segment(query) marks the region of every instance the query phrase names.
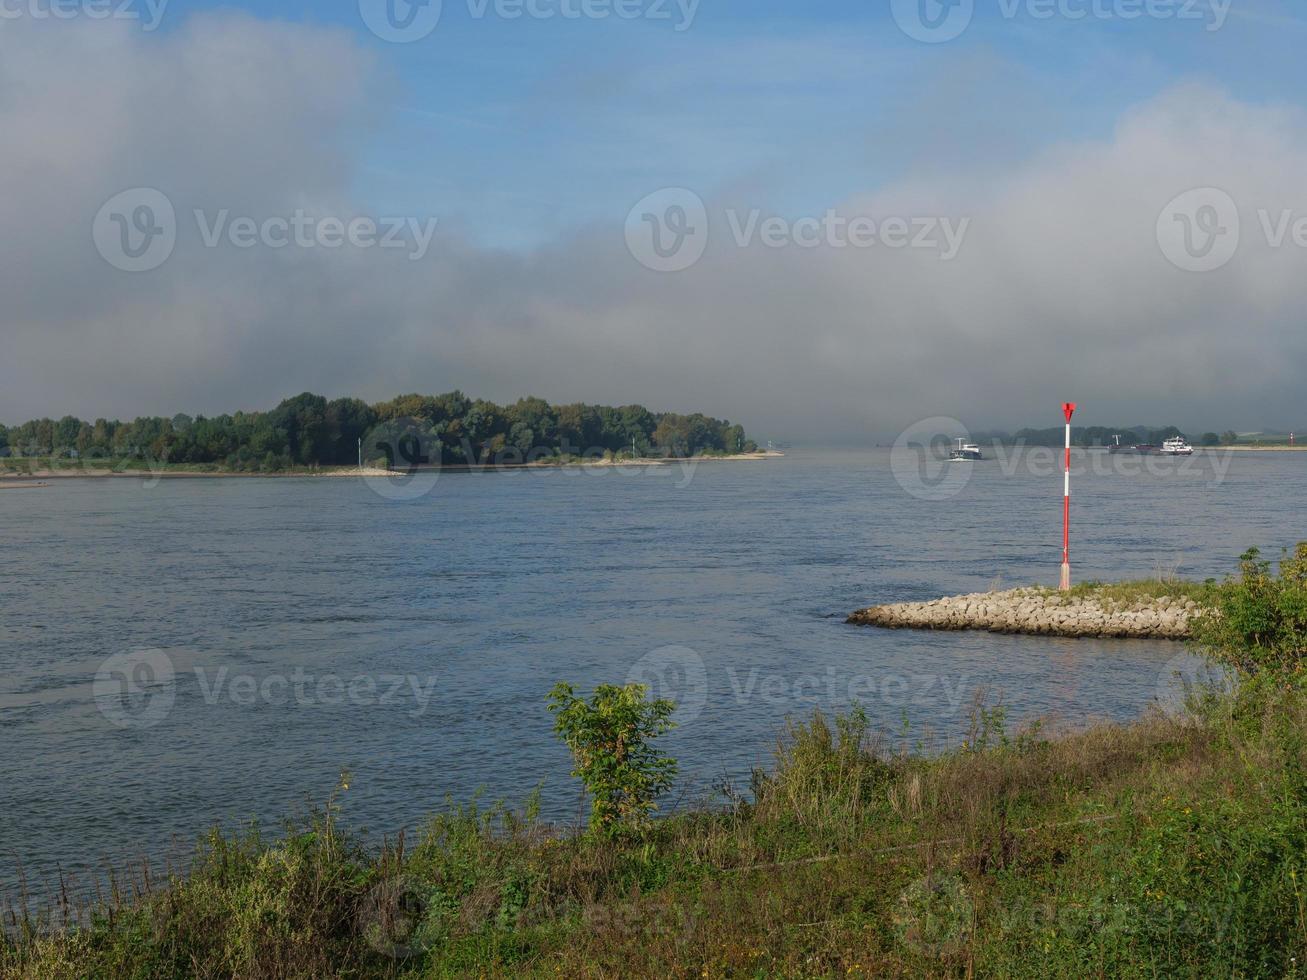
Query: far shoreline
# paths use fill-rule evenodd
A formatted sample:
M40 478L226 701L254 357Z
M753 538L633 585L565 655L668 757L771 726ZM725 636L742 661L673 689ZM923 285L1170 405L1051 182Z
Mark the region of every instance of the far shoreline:
M75 464L67 468L18 470L0 469L0 486L8 485L9 481L23 481L24 487L31 485L31 481L82 479L245 479L389 478L406 475L404 471L356 467L333 467L275 472L244 472L227 470L152 469L148 467L130 469L84 468ZM410 472L440 472L471 473L506 470L616 469L624 467L657 467L719 462L756 461L782 457L784 453L774 450L765 450L754 453L660 458L647 457L618 459L586 459L562 461L544 460L516 463L453 464L415 469Z

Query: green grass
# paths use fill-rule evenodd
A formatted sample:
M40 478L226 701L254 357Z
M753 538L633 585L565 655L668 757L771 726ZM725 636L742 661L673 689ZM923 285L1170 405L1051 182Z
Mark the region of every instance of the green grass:
M133 899L102 906L88 929L49 933L33 912L23 935L0 950L0 974L7 976L240 977L671 976L1293 976L1307 954L1307 752L1307 705L1300 687L1263 683L1205 705L1189 720L1153 716L1127 726L1102 726L1056 739L1005 732L1001 712L978 712L965 747L931 758L880 753L860 715L798 722L780 739L773 770L755 777L754 800L663 818L646 830L612 839L558 832L525 811L467 806L434 818L416 838L369 852L340 832L343 793L307 825L276 840L215 834L203 841L193 870Z
M1104 602L1127 605L1162 598L1192 599L1203 606L1213 599L1217 585L1214 581L1198 582L1169 577L1164 577L1107 583L1093 580L1075 584L1068 594L1051 588L1039 587L1040 592L1068 596L1075 600L1095 599Z

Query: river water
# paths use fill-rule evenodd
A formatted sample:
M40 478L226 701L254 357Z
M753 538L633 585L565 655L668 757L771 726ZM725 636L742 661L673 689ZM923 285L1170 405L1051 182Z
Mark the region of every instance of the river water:
M964 477L905 468L884 450L790 452L782 459L634 469L441 474L431 486L375 487L356 479L59 480L47 489L0 491L0 889L12 893L21 876L37 892L62 870L82 880L140 857L180 859L206 827L258 819L269 826L326 798L343 769L352 773L343 820L376 836L417 826L425 814L476 795L517 803L540 784L547 816L572 821L582 812L566 752L554 739L544 697L553 685L647 680L683 706L665 747L682 762L674 805L708 798L723 779L745 787L751 767L767 765L785 718L859 702L890 739L952 745L965 733L973 699L1002 700L1013 722L1047 715L1067 724L1136 717L1167 694L1182 647L1175 644L867 630L844 625L844 615L861 605L1057 580L1062 483L1055 452L1037 451L971 465ZM1073 570L1077 579L1152 575L1160 569L1192 577L1223 575L1252 543L1274 554L1304 535L1306 455L1234 452L1185 462L1079 458L1073 481Z

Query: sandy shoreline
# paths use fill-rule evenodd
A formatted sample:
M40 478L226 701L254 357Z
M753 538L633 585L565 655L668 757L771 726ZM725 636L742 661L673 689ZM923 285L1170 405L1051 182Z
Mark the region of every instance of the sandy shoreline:
M386 478L402 475L402 471L391 471L373 468L337 467L308 471L276 472L271 473L226 471L133 469L129 470L98 469L72 466L63 468L8 472L0 471L0 488L30 488L40 484L32 482L56 479L112 479L116 478L161 479L211 479L372 478ZM528 463L476 464L449 465L431 468L440 472L474 472L506 470L685 466L708 462L754 461L782 457L783 453L775 450L719 456L700 456L684 458L643 458L615 460L601 459L559 462L545 460Z
M1204 451L1219 452L1225 450L1241 452L1298 452L1307 451L1307 445L1269 445L1265 446L1255 445L1235 445L1220 447L1203 447Z

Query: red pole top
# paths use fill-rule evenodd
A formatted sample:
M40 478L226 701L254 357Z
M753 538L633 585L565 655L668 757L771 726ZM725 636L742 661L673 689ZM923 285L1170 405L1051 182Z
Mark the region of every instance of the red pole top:
M1067 423L1070 423L1074 412L1077 406L1075 403L1064 403L1062 406Z

